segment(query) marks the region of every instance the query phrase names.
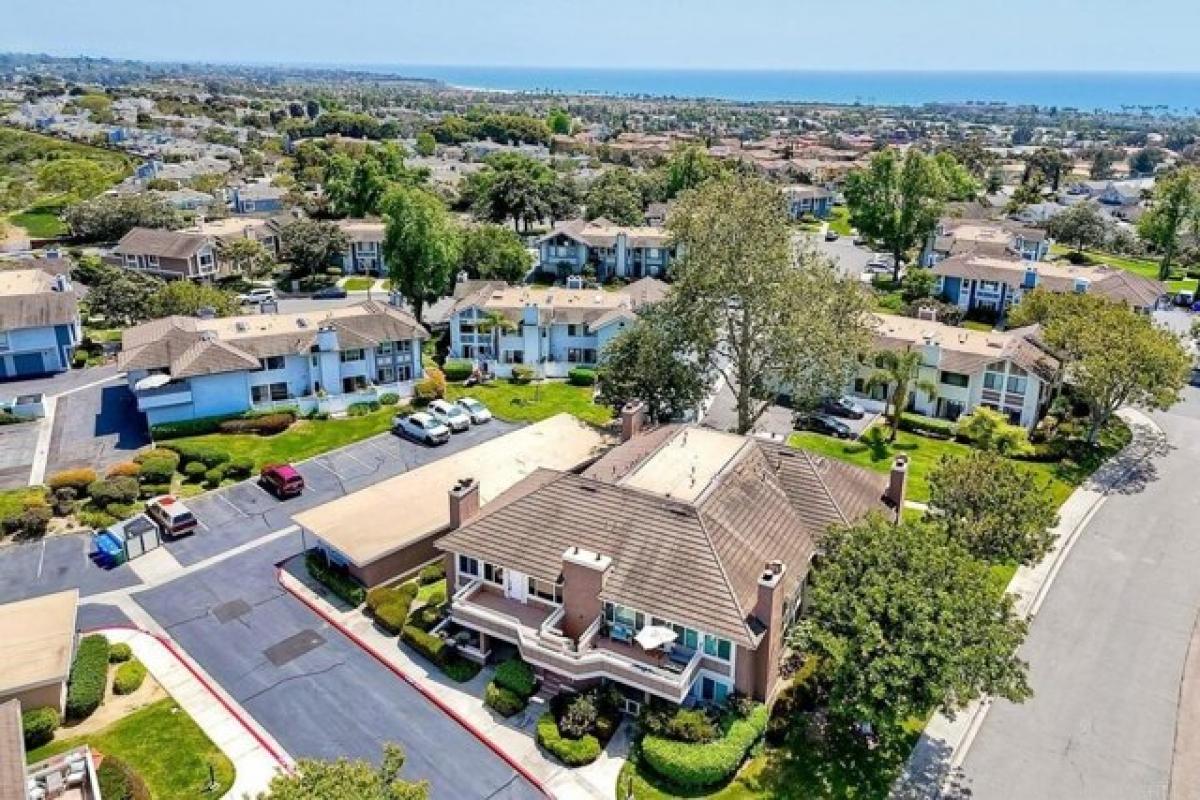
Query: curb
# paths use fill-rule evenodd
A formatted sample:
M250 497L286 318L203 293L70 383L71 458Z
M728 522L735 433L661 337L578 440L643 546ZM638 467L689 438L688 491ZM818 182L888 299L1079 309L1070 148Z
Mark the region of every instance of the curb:
M114 624L85 629L80 632L86 634L110 630L129 630L149 636L160 643L204 688L243 728L286 772L291 773L295 770L291 760L283 754L246 720L244 712L236 708L217 692L209 680L205 677L183 656L182 652L174 642L169 639L146 630L134 624Z
M280 563L275 565L277 581L287 593L298 600L394 674L404 681L470 733L499 757L533 786L544 796L553 800L555 796L547 787L522 764L502 749L471 722L436 695L407 673L383 657L368 643L307 598L292 590L283 579L284 571Z

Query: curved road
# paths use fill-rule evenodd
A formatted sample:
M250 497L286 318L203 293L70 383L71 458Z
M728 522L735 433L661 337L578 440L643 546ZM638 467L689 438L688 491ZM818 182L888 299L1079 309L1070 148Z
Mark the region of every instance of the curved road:
M1080 535L1033 623L1020 655L1029 662L1034 698L1019 706L999 700L984 722L962 767L964 792L976 800L1019 798L1026 800L1166 800L1169 794L1177 720L1200 717L1200 708L1179 715L1182 675L1200 603L1200 390L1187 388L1184 402L1154 418L1166 435L1166 445L1135 478L1107 500ZM1189 749L1179 754L1181 772L1197 770L1200 754ZM1176 789L1173 800L1187 798Z

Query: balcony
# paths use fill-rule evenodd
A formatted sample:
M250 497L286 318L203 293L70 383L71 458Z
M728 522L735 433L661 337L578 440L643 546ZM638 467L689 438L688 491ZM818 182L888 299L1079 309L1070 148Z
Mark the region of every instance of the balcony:
M481 580L475 580L456 593L452 600L450 618L456 623L517 645L524 660L573 680L605 678L646 691L676 703L682 702L694 680L702 658L701 650L690 654L686 662L670 662L664 653L646 651L634 644L624 643L602 635L603 618L599 616L577 640L565 636L558 627L563 615L563 608L551 608L535 603L523 603L485 589Z
M139 391L134 392L137 402L137 409L142 412L151 409L162 408L193 403L192 391L187 383L168 384L159 388Z

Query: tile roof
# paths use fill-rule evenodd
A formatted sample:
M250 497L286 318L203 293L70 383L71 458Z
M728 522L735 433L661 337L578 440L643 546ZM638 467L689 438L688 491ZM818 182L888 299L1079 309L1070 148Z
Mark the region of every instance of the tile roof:
M206 245L212 244L207 235L160 229L135 227L122 237L112 251L117 254L150 255L162 258L187 259L193 256Z
M621 226L601 217L589 221L581 219L570 220L559 224L550 232L539 239L539 243L562 235L592 247L615 247L619 235L625 235L629 247L668 247L671 234L663 228L648 226Z
M1045 379L1050 379L1058 372L1059 362L1038 343L1036 336L1037 329L1033 327L1010 331L978 331L910 317L876 313L874 329L876 345L882 349L905 350L924 345L927 340L938 345L940 352L939 368L947 371L972 374L993 361L1009 360Z
M1093 266L1073 265L1061 261L1033 262L1012 258L996 258L974 253L949 257L939 262L932 268L934 275L994 281L1016 286L1021 284L1027 271L1032 270L1037 273L1037 286L1055 292L1074 292L1077 280L1088 280L1090 291L1096 291L1115 300L1122 301L1138 306L1152 305L1153 301L1167 293L1167 287L1160 282L1117 268L1104 265Z
M0 270L0 331L4 331L74 323L78 318L78 296L68 281L63 289L56 288L63 279L39 268L26 269Z

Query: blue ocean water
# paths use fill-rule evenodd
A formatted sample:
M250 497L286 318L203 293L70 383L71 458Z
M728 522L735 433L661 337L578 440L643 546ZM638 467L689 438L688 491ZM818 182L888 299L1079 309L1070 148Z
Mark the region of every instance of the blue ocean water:
M1079 72L931 72L690 70L391 65L365 69L392 74L438 79L455 86L501 90L587 93L758 101L795 101L900 105L917 105L936 102L994 102L1095 111L1147 110L1153 113L1200 114L1200 73Z

